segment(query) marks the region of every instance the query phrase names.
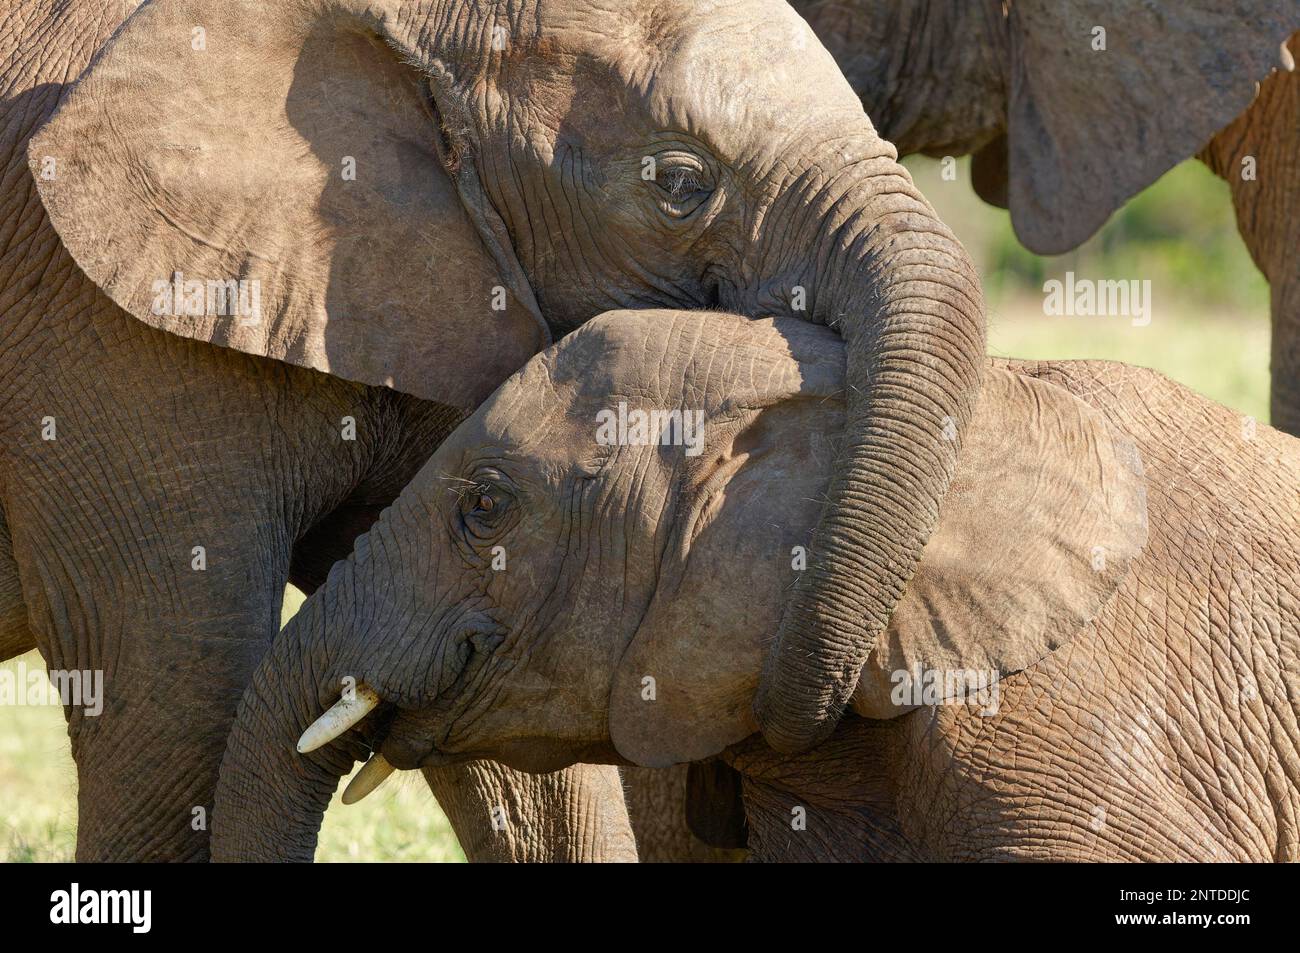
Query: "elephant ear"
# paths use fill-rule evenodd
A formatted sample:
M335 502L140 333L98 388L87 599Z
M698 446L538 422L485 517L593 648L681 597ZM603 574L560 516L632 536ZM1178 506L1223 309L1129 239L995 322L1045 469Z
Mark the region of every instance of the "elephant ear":
M1120 584L1147 541L1145 483L1137 448L1085 403L1055 385L1006 370L990 369L975 417L966 435L958 473L945 500L938 525L887 629L863 669L853 700L854 711L869 718L892 718L917 706L909 687L942 686L934 697L960 682L955 673L974 673L984 686L1031 665L1062 645L1096 616Z
M981 199L996 207L1006 209L1009 203L1008 186L1008 142L1006 134L998 136L979 150L972 156L971 165L972 186Z
M550 339L512 252L469 215L439 156L439 127L418 73L385 42L382 4L343 0L307 4L294 0L156 0L141 7L99 55L29 150L32 171L53 224L80 268L123 309L152 328L466 408L475 406Z
M681 375L696 406L710 407L703 393L728 395L719 407L705 410L704 450L698 457L672 462L669 510L674 514L652 599L614 673L609 706L609 735L620 754L638 765L660 767L705 759L759 730L752 708L767 643L779 624L784 590L793 580L792 548L807 545L819 514L836 449L831 437L843 428L844 344L833 331L800 320L751 321L720 315L710 323L710 342L721 347L696 353L693 370ZM734 321L745 347L726 345L727 321Z
M1260 80L1282 62L1281 45L1298 26L1294 4L1267 0L1180 0L1176 3L1153 3L1148 0L1018 0L1010 5L1011 65L1008 129L1009 206L1017 235L1026 246L1038 254L1059 254L1078 246L1095 232L1116 209L1179 162L1191 156L1251 103ZM987 183L980 191L996 195L997 189ZM1101 42L1098 28L1103 29L1105 49L1094 49Z

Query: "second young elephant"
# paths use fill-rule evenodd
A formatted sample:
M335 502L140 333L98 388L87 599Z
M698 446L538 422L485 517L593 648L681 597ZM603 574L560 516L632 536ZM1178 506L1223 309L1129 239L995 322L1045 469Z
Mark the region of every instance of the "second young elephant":
M991 362L943 514L885 635L855 678L853 709L827 743L791 759L762 744L752 708L767 639L816 518L844 420L844 347L831 333L797 322L694 313L619 312L600 317L530 362L454 433L287 629L245 693L223 764L214 853L248 860L276 856L279 843L315 826L339 775L374 748L352 794L364 794L389 772L489 755L526 771L588 761L659 766L718 758L738 774L755 858L1295 859L1300 629L1300 442L1249 422L1152 372L1119 364ZM330 706L345 675L365 685L356 702ZM878 586L877 567L860 564L858 585Z
M1300 38L1300 1L1288 0L1183 0L1160 4L1137 0L791 0L841 66L878 130L905 155L918 152L933 156L973 154L972 182L984 200L1008 209L1019 240L1037 254L1064 254L1090 237L1121 205L1182 160L1198 156L1229 185L1238 226L1251 257L1270 283L1273 328L1271 424L1300 436L1300 220L1300 74L1294 69Z

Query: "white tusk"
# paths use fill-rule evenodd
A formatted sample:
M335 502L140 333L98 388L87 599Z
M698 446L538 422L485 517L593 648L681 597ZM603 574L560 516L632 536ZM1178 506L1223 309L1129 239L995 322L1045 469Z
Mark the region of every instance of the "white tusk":
M379 695L366 685L357 685L353 698L343 697L303 732L297 744L297 752L302 753L311 752L334 740L364 719L381 701Z
M376 753L362 768L349 783L342 796L342 803L346 805L357 803L378 788L397 769L385 759L382 754Z

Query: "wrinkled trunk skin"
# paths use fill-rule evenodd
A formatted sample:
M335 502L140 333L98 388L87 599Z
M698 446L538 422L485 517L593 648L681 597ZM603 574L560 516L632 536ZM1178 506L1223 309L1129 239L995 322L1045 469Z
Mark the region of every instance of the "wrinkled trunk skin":
M818 224L829 268L816 285L816 317L839 330L846 342L848 394L845 436L805 572L794 588L761 681L755 709L766 740L779 751L800 752L827 737L845 708L866 659L916 567L957 464L963 432L977 400L985 358L983 301L978 277L964 250L919 194L887 144L876 143L874 158L860 162L852 182L831 184L838 194Z
M1264 80L1254 103L1214 138L1198 157L1229 184L1240 234L1253 259L1270 283L1272 326L1271 355L1271 425L1300 437L1300 257L1295 253L1300 244L1300 144L1300 72L1278 70ZM1300 32L1287 42L1293 57L1300 59ZM1247 158L1254 164L1254 178L1245 177Z
M391 545L392 535L387 519L380 520L349 560L334 566L324 588L309 600L281 634L243 697L223 760L213 816L212 855L215 861L312 861L323 814L341 776L370 754L359 728L307 756L295 751L297 738L338 696L344 676L366 678L359 666L364 644L384 639L382 620L392 624L393 613L376 609L368 573L378 560L366 556ZM527 775L486 761L424 770L425 776L446 811L469 859L485 861L636 861L636 852L615 768L580 765L549 774Z

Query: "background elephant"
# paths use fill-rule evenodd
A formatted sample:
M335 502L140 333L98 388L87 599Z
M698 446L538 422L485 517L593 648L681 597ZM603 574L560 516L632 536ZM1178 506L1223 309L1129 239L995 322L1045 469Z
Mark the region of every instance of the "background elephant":
M585 760L658 766L720 757L741 775L752 849L758 858L1295 859L1300 627L1300 442L1268 427L1243 431L1243 419L1150 371L1117 364L992 361L941 520L885 634L860 674L851 713L828 743L793 759L762 744L752 709L768 634L816 518L845 418L843 346L832 334L806 324L694 313L624 312L601 316L530 362L449 438L284 632L245 694L223 765L214 851L261 858L290 830L317 822L325 788L370 748L380 752L353 782L361 795L391 771L490 755L529 771ZM377 714L313 724L348 674L377 694ZM700 452L634 420L648 412L703 416ZM511 572L491 571L493 546L510 553ZM610 413L629 421L619 440L606 440ZM862 565L860 584L875 586L874 567ZM802 807L807 827L792 826L791 807Z
M4 208L0 220L0 372L4 435L0 563L0 661L38 646L51 670L103 670L107 699L98 718L68 707L69 733L78 776L78 859L204 859L216 773L230 721L253 667L278 630L284 585L291 579L309 593L464 413L459 409L155 330L120 310L78 269L45 213L26 159L28 139L68 96L68 84L118 24L98 1L56 5L24 2L6 25L5 48L23 53L5 57L0 145ZM429 772L429 780L471 859L636 859L617 776L613 771L581 769L533 779L489 763ZM78 165L101 172L117 161L111 152L58 149L36 151L35 175L76 176ZM474 375L501 374L523 355L506 344L475 362L450 352L444 379L458 363L470 371L465 391L492 386ZM74 226L92 230L105 207Z
M1300 436L1300 260L1293 252L1300 244L1300 76L1293 69L1300 38L1290 35L1300 28L1300 4L1292 0L1190 0L1160 5L1123 0L791 0L841 66L879 132L904 154L973 155L974 189L988 202L1008 209L1019 240L1037 254L1062 254L1087 240L1119 206L1182 160L1196 155L1229 184L1240 233L1254 261L1270 282L1273 330L1271 415L1273 425Z
M792 595L757 704L766 737L784 749L809 745L831 729L933 526L959 449L941 435L969 419L984 362L983 301L971 263L871 126L836 64L782 0L674 0L650 10L639 0L596 6L574 0L514 0L500 4L338 0L155 0L129 19L30 149L34 170L52 158L59 174L41 184L41 198L68 251L91 279L140 322L178 336L468 409L539 346L609 307L720 306L742 313L788 314L835 327L846 340L852 392L846 441L805 581ZM260 289L259 314L222 314L195 292L167 293L177 274L198 285L239 281ZM864 561L882 567L882 585L866 592L845 575Z

